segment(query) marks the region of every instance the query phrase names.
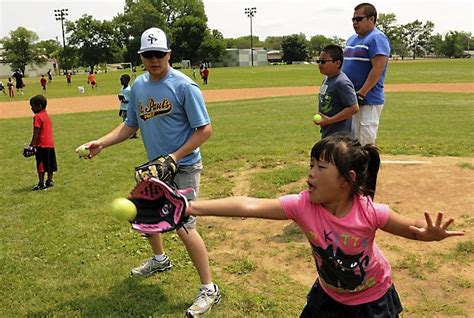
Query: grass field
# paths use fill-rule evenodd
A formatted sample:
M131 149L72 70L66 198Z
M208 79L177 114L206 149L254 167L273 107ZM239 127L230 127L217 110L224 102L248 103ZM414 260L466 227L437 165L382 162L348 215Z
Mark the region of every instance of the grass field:
M146 160L141 141L134 139L105 150L100 156L91 161L79 160L73 151L77 145L106 133L120 122L115 111L53 116L59 171L55 176L56 187L40 193L29 191L36 181L34 160L21 158L22 145L31 139L31 118L0 120L2 176L5 185L1 194L0 235L2 250L0 257L0 317L181 317L197 292L198 280L190 260L175 234L165 235L165 246L174 263L173 271L145 280L128 278L129 269L148 257L149 249L145 241L125 224L111 219L109 204L113 198L126 195L133 185L133 167ZM249 193L261 197L273 197L282 191L295 192L302 190L293 184L305 174L309 149L319 137L318 129L311 123L316 101L314 95L209 104L208 108L213 122L213 136L202 148L205 166L201 192L203 198L213 198L231 195L234 184L228 173L253 166L262 170L251 179ZM388 93L378 141L383 154L444 155L474 157L474 112L472 102L474 94L434 93ZM263 270L255 260L251 245L237 254L219 251L219 246L232 236L224 226L203 220L200 231L209 249L217 255L210 262L216 280L225 294L222 303L212 311L211 317L296 317L304 304L308 286L292 278L287 270ZM270 76L259 68L242 70L237 73L245 79L247 72L257 72L249 83L242 82L239 87L250 86L283 85L318 85L319 77L313 66L282 67ZM412 65L421 72L432 61L401 64L393 64L391 82L402 81L404 72L410 81L473 81L466 69L473 66L471 60L442 61L443 69L452 69L452 77L437 76L435 71L429 76L401 69L407 65ZM410 317L467 316L471 311L469 302L449 302L423 295L427 305L421 308L407 307ZM456 253L442 256L444 265L449 266L473 260L474 249L472 240L459 240ZM291 232L280 233L286 243L283 248L290 253L284 265L290 264L294 258L307 260L307 267L313 268L308 249L295 243ZM397 271L412 270L416 278L420 264L431 270L430 262L413 254L394 264ZM214 69L210 76L223 81L218 88L225 88L224 79L232 85L232 70ZM113 94L119 87L99 76L100 91L108 89ZM473 282L461 276L456 283L467 293L472 291ZM419 290L401 297L419 299ZM465 230L472 230L474 222L467 217ZM396 251L397 246L388 244L387 250ZM266 255L279 252L269 250ZM265 284L254 284L263 280Z
M312 86L319 85L323 79L316 65L278 65L280 66L228 68L216 68L210 70L209 85L202 85L201 89L216 89L262 87L305 86ZM386 83L442 83L465 82L474 82L474 59L437 59L436 60L398 61L390 61ZM122 72L117 71L97 74L98 90L91 90L87 83L87 77L84 73L72 77L72 85L68 87L64 76L54 76L52 84L48 85L46 94L48 98L107 95L117 94L120 88L119 78ZM26 78L25 96L15 96L14 100L25 100L36 94L42 93L38 78ZM0 102L9 101L10 97L0 94ZM80 94L76 87L85 86L85 95ZM191 69L182 71L191 77ZM6 79L2 78L3 83L6 84ZM198 84L202 83L197 79Z

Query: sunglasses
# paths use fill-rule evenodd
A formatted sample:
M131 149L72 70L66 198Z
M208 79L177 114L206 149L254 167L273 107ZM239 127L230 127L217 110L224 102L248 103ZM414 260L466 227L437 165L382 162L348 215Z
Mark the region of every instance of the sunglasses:
M316 62L318 64L324 65L325 64L328 62L334 62L334 61L333 59L325 60L317 59Z
M352 22L361 22L364 18L368 18L370 16L357 16L352 18Z
M150 59L153 57L160 59L164 57L168 54L168 52L158 51L147 51L140 54L145 58Z

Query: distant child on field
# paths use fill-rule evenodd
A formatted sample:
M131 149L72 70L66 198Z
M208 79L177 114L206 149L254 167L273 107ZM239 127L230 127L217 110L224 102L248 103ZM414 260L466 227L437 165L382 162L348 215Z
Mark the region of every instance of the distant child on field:
M342 48L336 45L329 45L324 47L317 61L320 73L325 75L323 82L321 86L318 101L318 112L322 118L320 121L313 120L314 124L321 126L321 139L339 132L351 132L352 115L358 112L359 107L355 90L353 84L345 74L340 71L343 63L343 52Z
M46 88L47 80L44 76L45 75L41 75L40 83L42 87L43 92L46 92Z
M6 94L6 90L4 85L2 81L0 81L0 91L4 93L5 96Z
M131 78L128 74L123 74L120 78L120 82L122 86L122 87L119 94L118 93L118 98L120 102L120 105L119 116L121 116L123 121L127 118L128 106L130 98L130 92L131 88L129 85ZM137 134L135 133L129 138L137 138Z
M208 84L209 71L208 67L205 67L202 73L203 84L206 85Z
M35 114L33 120L33 135L29 146L36 148L36 164L38 176L38 183L32 190L34 191L47 189L53 186L53 173L57 170L57 166L54 143L52 122L47 112L46 113L47 99L42 95L36 95L30 99L30 105L33 112ZM47 174L47 179L45 183L45 174Z
M9 97L13 98L14 96L14 84L11 78L8 78L7 86L9 94Z
M443 213L438 213L434 223L428 213L424 213L424 220L413 220L394 212L386 204L373 203L380 160L377 148L372 145L361 146L359 142L345 135L339 134L322 139L312 148L306 189L298 194L285 195L275 199L266 199L243 197L232 197L223 199L190 201L185 214L199 216L207 215L233 217L251 217L276 220L292 220L298 225L309 241L319 277L314 284L307 297L307 303L299 317L327 317L390 318L397 317L403 309L392 281L391 266L375 242L375 232L380 229L391 234L418 241L439 241L449 237L463 235L462 231L448 231L453 218L443 223Z
M87 83L90 84L92 89L97 88L97 83L94 73L91 71L90 70L88 78Z
M67 72L66 74L67 86L70 86L71 84L72 77L72 73L71 72Z

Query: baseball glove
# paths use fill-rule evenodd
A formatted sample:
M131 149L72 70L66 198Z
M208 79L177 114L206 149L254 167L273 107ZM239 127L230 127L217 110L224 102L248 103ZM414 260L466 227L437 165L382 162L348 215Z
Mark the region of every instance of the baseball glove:
M25 146L23 150L23 156L27 158L35 155L37 151L38 150L34 147L29 145L27 146Z
M168 184L172 184L174 178L177 172L177 164L171 156L167 155L166 157L162 156L159 157L142 165L135 168L135 177L137 184L148 178L154 177Z
M188 198L192 200L195 196L194 189L178 190L171 187L157 178L152 177L146 179L138 184L132 191L129 198L135 205L137 209L137 216L131 224L133 229L141 233L148 234L163 233L181 228L188 218L185 214L186 209L188 205Z

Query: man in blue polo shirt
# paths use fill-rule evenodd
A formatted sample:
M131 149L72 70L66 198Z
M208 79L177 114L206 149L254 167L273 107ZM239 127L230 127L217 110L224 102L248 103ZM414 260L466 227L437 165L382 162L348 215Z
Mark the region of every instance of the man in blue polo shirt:
M384 105L384 83L390 52L390 46L388 38L378 29L375 26L377 18L377 12L374 6L368 3L363 3L356 6L352 20L354 29L356 33L348 39L344 52L344 62L342 70L349 78L352 82L356 91L360 108L358 113L353 116L352 123L352 134L353 138L358 139L362 145L369 144L375 144L379 123L380 115Z

